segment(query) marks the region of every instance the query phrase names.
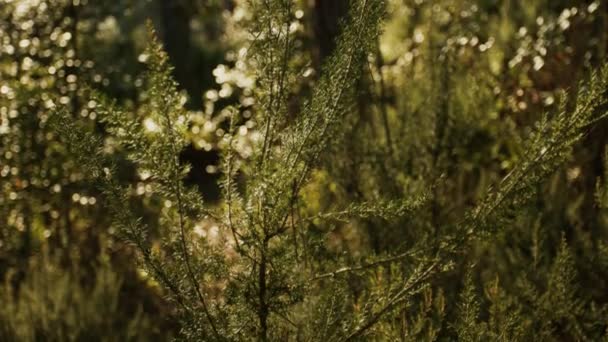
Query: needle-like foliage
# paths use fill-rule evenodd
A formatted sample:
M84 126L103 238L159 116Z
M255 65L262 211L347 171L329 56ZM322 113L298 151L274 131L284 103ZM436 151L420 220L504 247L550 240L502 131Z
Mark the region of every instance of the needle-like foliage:
M435 280L447 276L473 247L473 241L499 235L511 220L524 209L541 183L569 158L573 146L582 139L594 123L607 116L608 68L603 68L581 84L575 100L568 101L565 95L556 112L547 114L523 143L526 153L507 176L488 190L475 205L448 222L434 217L423 227L428 230L415 241L405 241L397 247L354 260L331 253L320 243L328 234L311 229L318 221L333 227L359 220L382 220L407 226L410 218L422 217L429 208L436 214L440 205L436 190L446 179L436 172L424 192L404 191L393 197L377 194L376 200L351 203L334 211L305 214L306 187L331 151L343 142L348 121L356 110L360 83L376 45L385 13L383 0L353 0L333 55L327 59L310 96L294 107L292 90L302 72L292 62L296 44L290 24L294 16L294 2L286 0L255 0L248 3L252 14L249 24L251 45L246 56L256 72L255 115L262 136L248 160L240 158L235 150L236 123L240 119L238 107L229 111L229 129L221 138L226 147L222 152L222 203L216 209L206 206L198 192L183 183L189 169L180 159L189 122L184 99L172 78L168 59L151 28L145 55L149 69L147 98L135 113L119 107L95 92L90 96L96 104L102 126L122 147L164 205L158 231L141 220L130 200L131 191L116 180L114 162L104 149L105 142L76 123L65 111L59 110L52 118L53 126L105 196L105 204L120 235L137 249L141 264L175 304L183 338L190 340L321 340L325 341L380 340L394 324L400 311L404 316L416 297L427 298L419 307L432 312L434 300L443 300L443 294L433 294ZM470 274L461 297L454 331L462 340L483 340L485 323L478 322L482 309ZM548 284L578 311L581 305L570 300L566 284L571 282L567 255L562 251ZM202 235L196 232L200 222L213 222L213 234ZM417 326L429 336L435 336L440 328L425 325L422 317ZM440 150L434 150L436 167L440 166ZM583 330L575 323L568 322L570 330ZM437 310L445 315L442 304Z

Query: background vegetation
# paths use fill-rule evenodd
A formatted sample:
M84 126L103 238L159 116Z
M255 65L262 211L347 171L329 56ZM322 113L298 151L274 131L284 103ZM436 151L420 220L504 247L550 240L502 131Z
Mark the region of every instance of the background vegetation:
M608 66L608 2L595 0L309 0L141 0L0 0L0 303L0 341L182 340L339 341L347 340L596 341L608 339L608 133Z

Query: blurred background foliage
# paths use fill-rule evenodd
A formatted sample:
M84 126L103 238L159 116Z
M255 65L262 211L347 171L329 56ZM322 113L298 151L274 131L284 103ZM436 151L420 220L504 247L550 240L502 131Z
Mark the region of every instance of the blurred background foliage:
M246 59L248 44L242 23L251 16L244 0L0 0L0 276L3 280L0 336L12 340L86 340L93 331L117 333L107 340L169 338L177 328L159 287L132 262L132 248L113 238L110 221L100 204L99 193L84 181L85 176L47 125L49 110L58 105L70 105L72 116L103 134L103 126L96 121L96 103L88 99L91 89L98 90L135 112L147 97L142 76L144 70L145 20L151 18L173 65L192 124L189 128L190 144L179 157L192 165L187 181L197 186L209 205L220 205L218 163L230 108L239 108L237 152L245 161L260 138L255 121L255 66ZM332 149L303 192L302 216L334 211L350 203L404 197L432 188L429 212L400 222L364 219L327 225L310 219L308 230L319 234L317 253L329 253L352 262L363 260L367 254L395 251L434 234L477 201L489 185L504 177L525 153L522 142L542 116L556 106L563 90L577 90L577 81L605 60L608 49L608 2L595 0L390 0L384 32L359 84L360 100L346 123L349 131ZM608 293L608 193L605 186L608 124L604 120L588 133L564 167L543 184L532 206L495 239L479 241L472 255L466 255L444 283L428 288L414 305L394 314L386 328L387 339L441 338L459 329L445 324L445 317L468 317L463 310L477 306L479 313L463 324L479 324L479 336L462 340L522 336L525 326L563 340L595 339L606 333ZM293 107L313 88L323 59L332 53L341 18L346 13L348 1L299 0L290 30L296 33L298 54L291 62L305 70L291 91ZM121 182L131 186L131 199L145 221L154 227L164 203L151 194L146 174L122 158L119 167ZM556 278L573 276L579 302L565 311L572 298L559 298ZM525 312L543 316L548 323L533 319L508 323L508 312ZM217 226L209 219L195 228L202 237L217 234ZM120 158L124 152L109 135L103 146ZM387 280L353 278L350 288L356 292L358 283ZM147 130L155 131L155 122L144 120ZM465 302L458 310L444 302Z

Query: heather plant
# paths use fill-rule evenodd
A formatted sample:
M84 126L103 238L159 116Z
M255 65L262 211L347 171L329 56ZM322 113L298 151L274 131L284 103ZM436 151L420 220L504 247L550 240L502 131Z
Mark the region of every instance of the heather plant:
M294 61L297 45L291 24L296 14L292 1L269 0L249 2L247 62L255 78L253 114L259 135L247 157L239 154L237 126L245 120L239 107L223 109L228 123L220 133L222 185L221 201L218 206L206 204L198 191L184 182L190 168L178 157L186 145L191 115L184 109L185 97L179 92L167 57L151 28L143 58L147 63L146 94L135 110L124 108L95 90L88 89L102 128L115 140L161 203L158 227L143 221L132 200L132 191L115 177L120 168L103 138L72 118L66 108L59 107L49 120L92 183L99 188L117 234L138 252L138 262L176 308L181 337L187 340L302 340L313 341L400 340L550 340L565 337L580 340L597 340L606 334L605 304L578 291L575 259L564 239L554 250L543 252L539 264L525 264L527 259L512 252L510 262L518 261L521 272L503 288L500 277L492 281L476 273L491 247L531 217L540 191L570 158L573 149L607 113L608 66L597 69L572 92L560 95L557 107L541 116L529 130L517 137L516 146L526 152L508 160L513 164L505 174L477 184L475 195L455 204L452 196L473 176L456 168L468 161L466 151L473 138L464 132L482 115L475 111L493 107L492 94L478 77L465 78L469 83L454 83L456 50L429 46L429 80L420 83L419 93L430 95L402 125L392 126L387 107L375 110L383 127L383 144L372 145L371 130L360 121L367 108L360 103L386 13L384 1L353 0L333 54L326 59L318 78L305 100L293 98L304 95L293 92L305 70ZM338 193L352 181L360 196L345 198ZM349 167L350 154L363 153L357 168ZM366 247L365 238L382 242ZM434 32L441 40L447 32ZM370 230L383 226L382 234ZM392 134L397 127L404 134Z
M160 327L154 325L141 306L127 309L120 308L123 285L120 275L114 270L107 259L102 257L94 262L96 271L93 275L75 262L66 268L63 260L47 255L42 255L31 259L23 277L16 273L7 276L0 290L0 298L3 304L0 313L0 338L5 341L144 341L153 338L168 338L168 334L160 331Z

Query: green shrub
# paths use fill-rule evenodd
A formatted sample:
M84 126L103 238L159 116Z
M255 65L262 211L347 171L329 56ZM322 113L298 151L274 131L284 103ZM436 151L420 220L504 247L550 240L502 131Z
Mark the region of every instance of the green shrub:
M7 276L0 290L0 340L7 341L146 341L155 336L162 336L140 307L124 309L121 297L122 280L106 261L96 265L93 277L76 265L66 267L65 262L53 257L38 256L33 257L28 267L21 275L17 273Z

